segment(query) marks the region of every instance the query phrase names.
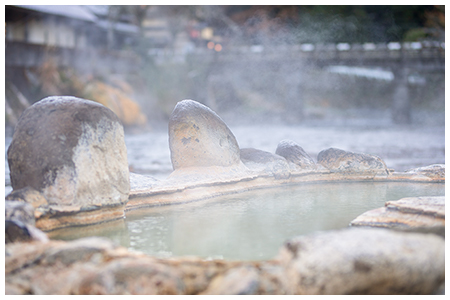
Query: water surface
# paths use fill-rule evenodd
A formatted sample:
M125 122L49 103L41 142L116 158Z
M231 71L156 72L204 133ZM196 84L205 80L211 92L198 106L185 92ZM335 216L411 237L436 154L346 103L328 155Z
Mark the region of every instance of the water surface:
M445 184L435 183L372 183L355 182L349 183L304 184L252 191L179 205L174 205L129 212L124 220L94 226L56 231L51 235L56 239L73 239L85 236L105 236L132 250L160 257L196 255L205 258L219 258L235 260L258 260L274 258L283 242L292 237L317 231L343 228L347 227L352 220L365 211L383 206L386 201L415 196L444 196Z

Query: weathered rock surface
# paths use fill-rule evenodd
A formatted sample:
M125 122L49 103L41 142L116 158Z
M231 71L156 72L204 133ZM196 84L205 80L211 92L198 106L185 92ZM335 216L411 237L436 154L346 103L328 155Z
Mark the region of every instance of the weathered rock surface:
M10 170L11 183L14 190L30 187L40 192L44 197L50 206L66 206L83 208L87 207L122 206L127 202L130 188L127 158L123 127L116 115L110 110L102 105L92 101L71 97L48 97L34 104L24 111L16 127L13 139L7 153ZM35 205L40 202L32 201Z
M16 201L7 200L5 203L5 244L10 243L28 241L33 240L45 242L48 241L47 235L35 227L35 222L34 209L32 205L28 203L20 201Z
M363 154L355 153L334 148L330 148L319 152L317 162L332 172L355 173L367 173L384 174L388 175L389 172L383 160L376 156L367 154Z
M307 170L316 169L316 165L313 159L305 152L303 148L293 141L289 140L281 140L278 145L275 154L279 155L285 158L288 162L291 168L295 170Z
M48 205L48 203L43 194L40 192L31 187L26 187L17 190L13 190L10 194L7 195L5 199L7 200L14 201L21 201L29 203L33 208L36 208L42 205Z
M436 180L445 180L445 165L443 164L435 164L433 165L427 166L414 169L406 171L406 173L413 174L418 177L420 176L423 177Z
M5 202L5 220L14 220L22 222L24 224L35 225L35 220L34 209L32 205L28 203L20 201L13 201L7 199Z
M184 100L177 103L169 120L169 145L171 153L171 159L174 170L191 167L199 167L220 166L227 167L239 164L240 160L239 151L239 147L235 137L228 127L217 114L207 107L193 100Z
M240 156L243 163L251 170L262 173L261 174L273 176L277 179L284 179L290 177L290 171L289 165L286 159L282 156L261 150L256 149L252 148L244 148L240 150Z
M431 234L403 233L385 229L351 228L351 229L323 232L294 238L287 242L281 250L279 256L280 262L285 266L291 286L295 287L295 294L431 294L445 281L445 243L443 238Z
M378 208L364 213L353 220L350 224L353 226L361 226L382 227L404 229L416 229L421 232L430 232L443 235L445 232L445 197L413 197L409 198L403 198L397 201L389 201L385 203L385 207Z
M5 294L162 294L166 295L189 294L389 294L426 294L435 292L444 281L444 240L436 235L402 233L381 229L365 229L361 228L319 233L295 238L285 244L276 260L256 262L213 260L205 260L194 257L160 259L129 251L104 238L85 238L68 242L59 241L18 243L5 245Z

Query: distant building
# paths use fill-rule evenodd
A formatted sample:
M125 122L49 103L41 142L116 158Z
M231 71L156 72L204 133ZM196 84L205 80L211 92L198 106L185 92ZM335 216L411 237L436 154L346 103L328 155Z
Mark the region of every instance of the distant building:
M139 30L135 25L121 22L117 22L113 24L108 24L107 15L102 11L91 6L67 5L6 5L5 10L6 34L6 42L20 42L37 45L42 45L76 49L97 48L105 48L107 44L107 33L110 25L114 33L114 49L120 49L136 41Z

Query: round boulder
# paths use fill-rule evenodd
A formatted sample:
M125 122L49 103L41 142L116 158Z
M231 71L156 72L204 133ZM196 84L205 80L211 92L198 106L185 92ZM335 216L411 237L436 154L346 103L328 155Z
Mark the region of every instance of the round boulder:
M228 127L218 115L209 108L193 100L184 100L177 103L169 120L169 145L171 153L171 159L174 170L182 168L218 166L227 167L240 164L240 158L239 147L235 137Z
M7 152L12 187L15 191L29 186L42 193L49 205L69 205L82 207L126 204L130 190L128 165L123 126L115 114L109 109L102 105L92 101L66 96L47 97L26 109L20 118L16 127L11 144Z

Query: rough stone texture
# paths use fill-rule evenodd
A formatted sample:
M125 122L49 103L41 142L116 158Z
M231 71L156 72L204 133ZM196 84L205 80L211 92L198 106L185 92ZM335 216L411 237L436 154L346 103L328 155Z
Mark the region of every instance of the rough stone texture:
M290 177L290 171L289 165L285 158L279 155L270 153L265 151L252 148L243 148L240 152L240 156L243 163L251 170L265 174L273 176L277 179L284 179Z
M229 270L222 275L216 276L207 289L201 294L218 295L247 295L256 294L258 290L259 282L259 277L258 270L254 267L248 266L244 266Z
M281 140L278 145L275 153L283 157L288 161L291 168L296 169L307 169L311 170L316 168L316 165L312 158L305 152L303 148L293 141L289 140Z
M207 107L193 100L184 100L177 103L169 120L169 145L171 153L171 159L174 170L182 168L193 167L200 167L219 166L228 167L234 165L239 164L239 146L233 134L227 126L217 114Z
M48 203L43 194L31 187L25 187L25 188L14 190L11 193L6 196L6 200L17 201L21 201L29 203L33 208L37 208L41 206L42 205L48 205Z
M421 176L429 178L436 180L445 180L445 165L443 164L436 164L428 166L427 166L414 169L406 171L406 173L409 173L414 174L418 176Z
M285 243L279 254L279 260L285 266L291 285L295 287L295 294L430 294L436 291L445 279L445 240L433 234L403 233L385 229L361 228L351 228L342 230L322 232L294 238Z
M429 215L430 216L445 219L445 197L412 197L408 198L403 198L399 200L395 201L387 201L385 205L389 209L393 210L396 209L399 211L406 213L412 213Z
M73 294L101 294L106 295L129 294L158 295L176 295L183 294L184 290L184 285L180 277L178 272L174 269L156 262L149 258L140 260L131 258L118 259L106 264L104 268L99 269L84 277L80 282L73 290Z
M126 147L125 145L123 127L117 117L112 111L100 104L87 100L71 97L60 96L45 98L26 109L19 120L10 146L7 153L12 187L15 191L29 186L41 192L50 205L74 205L82 207L89 206L116 205L126 203L129 191L129 178Z
M146 175L143 175L130 172L129 174L130 176L130 190L136 191L137 190L148 189L155 185L159 180L150 176Z
M359 173L367 172L381 174L390 174L385 163L379 157L372 155L355 153L334 148L330 148L319 152L317 162L322 165L328 169L332 172Z
M445 227L445 197L412 197L410 198L403 198L397 201L389 201L385 203L385 207L383 207L368 211L355 218L350 224L353 226L363 226L382 227L406 229L417 228L417 231L427 232L431 232L443 235Z
M90 237L68 242L60 241L14 243L5 245L5 294L158 294L163 295L190 294L339 294L425 294L442 291L445 276L444 253L444 240L436 235L409 233L402 233L381 229L346 229L338 231L325 232L295 238L287 242L281 250L278 259L258 262L215 260L205 260L194 257L160 259L129 251L105 238Z

